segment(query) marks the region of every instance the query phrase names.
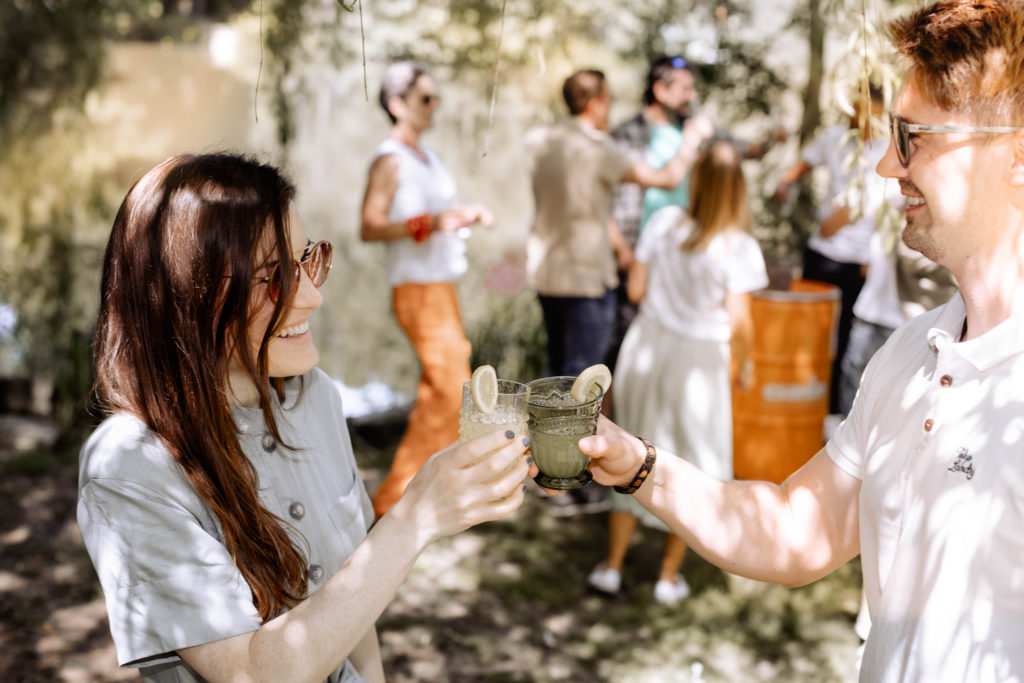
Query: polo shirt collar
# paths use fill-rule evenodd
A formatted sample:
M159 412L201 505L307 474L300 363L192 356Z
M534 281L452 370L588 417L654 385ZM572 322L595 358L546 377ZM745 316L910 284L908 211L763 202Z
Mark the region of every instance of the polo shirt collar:
M987 371L995 365L1016 355L1024 352L1024 315L1017 314L1012 315L994 328L978 338L958 343L966 318L966 308L959 290L943 308L940 312L933 327L928 331L928 345L936 353L949 348L980 371Z

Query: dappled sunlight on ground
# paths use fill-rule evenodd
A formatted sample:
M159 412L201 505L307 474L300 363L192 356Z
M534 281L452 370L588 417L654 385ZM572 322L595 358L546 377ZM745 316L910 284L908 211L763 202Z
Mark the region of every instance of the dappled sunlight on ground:
M605 552L606 515L553 517L540 496L532 493L511 520L484 525L432 545L421 556L378 624L388 681L550 681L640 683L684 681L855 681L857 639L852 630L860 598L859 564L855 561L823 580L801 589L786 589L726 574L691 553L682 568L694 594L672 609L655 604L652 592L662 549L662 534L638 529L624 567L622 594L611 598L588 591L584 577ZM78 445L66 445L59 451L0 456L0 494L8 504L0 508L0 663L6 681L133 681L134 671L117 669L101 595L74 521ZM392 439L353 434L358 457L371 492L380 480L402 428L396 425Z
M428 652L431 669L446 671L447 680L596 681L855 681L857 639L852 629L860 598L859 566L854 562L813 585L793 590L727 575L691 553L682 569L694 590L692 598L671 609L654 604L652 590L660 559L661 535L639 530L625 567L623 594L610 598L590 592L585 585L586 572L604 555L605 516L601 514L567 518L551 517L540 498L531 496L512 520L478 527L427 549L379 623L387 667L394 681L423 681L424 660L414 655ZM445 568L451 577L438 577L437 570ZM466 572L476 573L476 580L466 580Z

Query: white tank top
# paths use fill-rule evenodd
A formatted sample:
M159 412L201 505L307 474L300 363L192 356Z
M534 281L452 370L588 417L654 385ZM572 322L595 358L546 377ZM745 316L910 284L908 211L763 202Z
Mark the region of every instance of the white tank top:
M388 213L389 221L402 223L409 218L427 213L434 214L456 205L456 190L454 180L434 152L422 147L426 162L405 144L389 138L378 147L377 156L392 154L399 162L399 183ZM394 286L407 283L419 283L446 282L455 280L467 271L466 248L464 238L455 233L434 232L425 241L417 243L411 239L399 239L386 242L388 284Z

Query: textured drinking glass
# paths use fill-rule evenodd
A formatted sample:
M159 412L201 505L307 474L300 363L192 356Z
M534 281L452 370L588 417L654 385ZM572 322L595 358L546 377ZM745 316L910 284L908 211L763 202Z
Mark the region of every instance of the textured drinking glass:
M576 378L568 375L535 380L529 383L529 427L531 442L531 454L540 471L535 480L541 486L550 489L564 490L582 487L593 478L588 467L590 458L579 451L578 442L580 438L595 434L603 395L598 386L584 402L576 401L571 395L571 389Z
M527 409L529 390L526 384L500 378L497 382L497 393L495 410L489 413L482 412L477 409L472 399L469 380L463 383L462 402L460 412L459 431L460 441L465 442L491 433L495 431L513 429L518 436L525 433L528 414Z

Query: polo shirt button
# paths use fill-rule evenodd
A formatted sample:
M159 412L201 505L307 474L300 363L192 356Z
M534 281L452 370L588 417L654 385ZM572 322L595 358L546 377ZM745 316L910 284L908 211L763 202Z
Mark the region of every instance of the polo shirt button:
M274 438L271 433L267 433L263 435L261 442L262 448L267 452L272 452L277 448L277 444Z
M304 505L300 502L294 502L289 505L288 510L289 514L293 519L297 520L301 520L305 515L305 510Z
M312 564L309 568L308 572L310 580L314 583L319 584L323 580L325 572L321 565L317 564Z
M951 386L953 382L953 378L949 375L943 375L940 380L941 386L946 387Z
M926 419L924 423L924 427L925 431L930 432L934 424L934 423L933 419L929 418L930 419Z

